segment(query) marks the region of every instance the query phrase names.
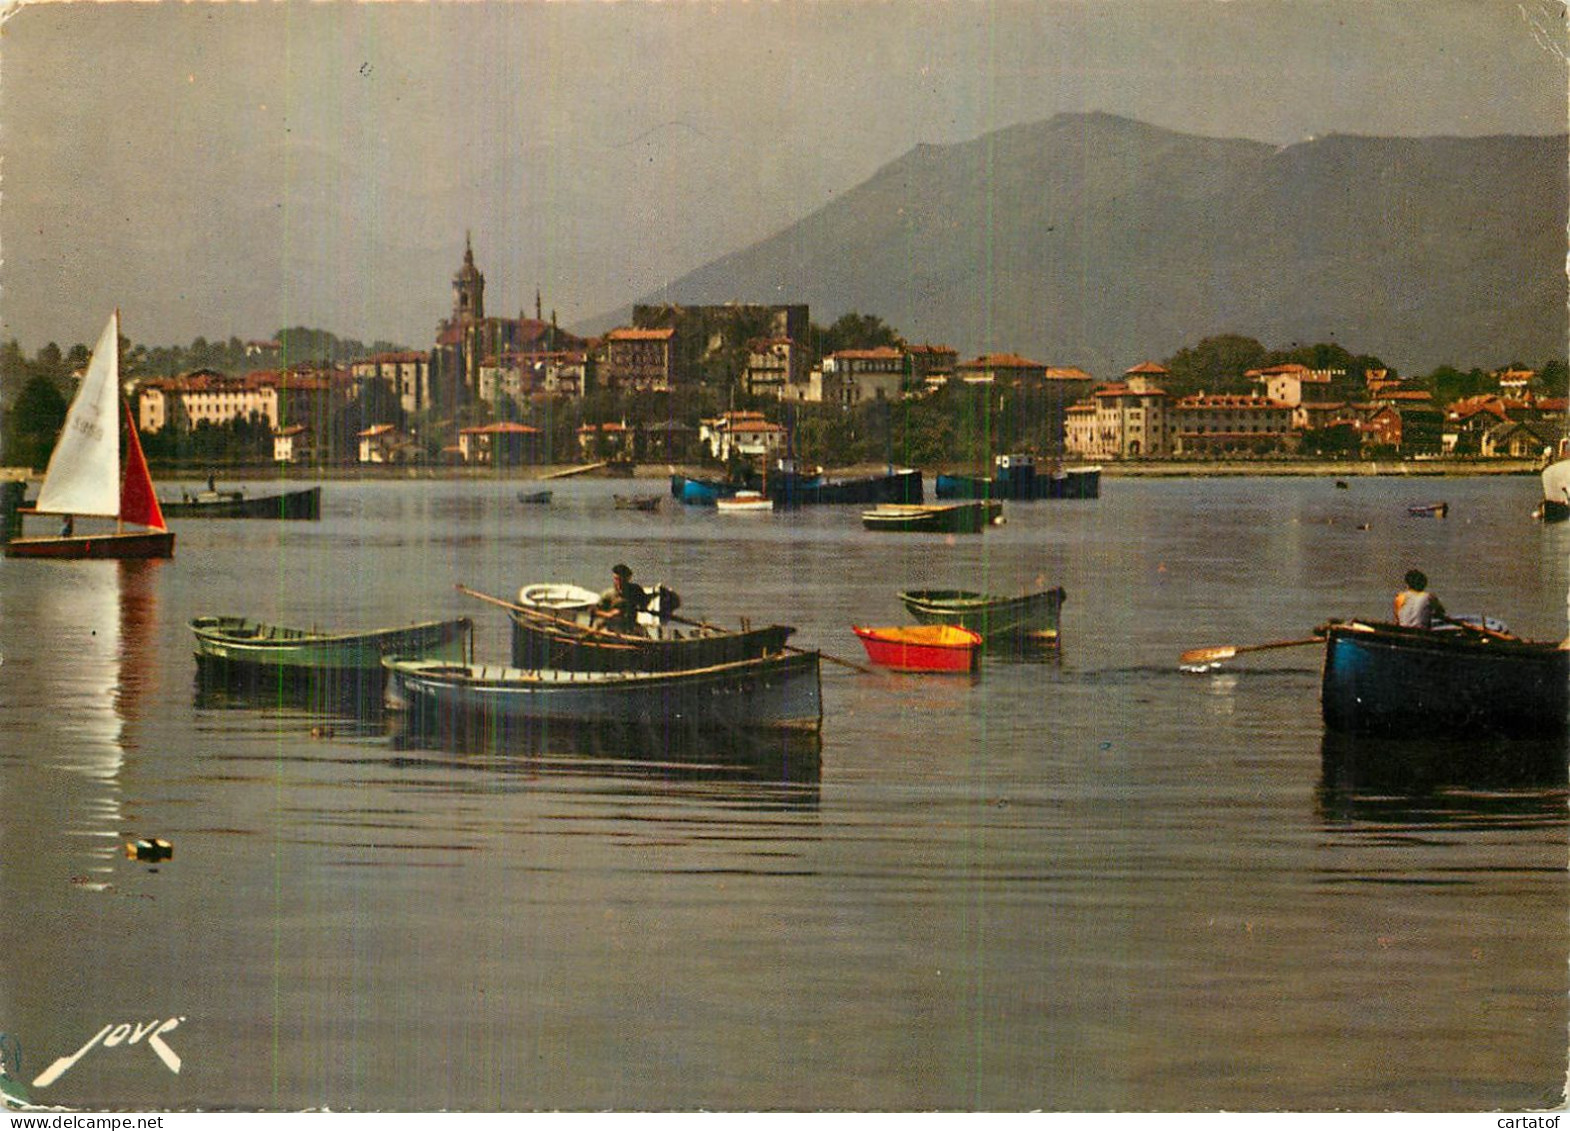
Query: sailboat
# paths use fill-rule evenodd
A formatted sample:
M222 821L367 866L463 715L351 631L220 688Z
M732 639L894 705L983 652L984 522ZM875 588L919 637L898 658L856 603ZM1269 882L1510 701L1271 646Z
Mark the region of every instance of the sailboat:
M5 557L65 559L129 559L173 557L174 534L167 529L153 486L131 411L122 398L119 376L119 311L115 310L96 345L85 376L70 405L62 431L50 459L35 507L21 513L66 516L66 527L55 537L21 537L4 544ZM74 519L79 516L117 519L114 532L75 534ZM120 421L123 407L127 438L124 475L121 471ZM126 522L147 528L140 531L124 530Z

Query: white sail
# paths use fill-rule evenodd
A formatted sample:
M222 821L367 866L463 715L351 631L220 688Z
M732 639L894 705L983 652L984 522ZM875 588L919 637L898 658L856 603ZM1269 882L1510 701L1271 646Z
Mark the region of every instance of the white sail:
M35 508L42 513L117 517L120 495L119 417L120 397L118 359L118 310L110 319L94 349L88 370L69 408L62 431L51 457Z
M1570 503L1570 459L1562 459L1550 465L1541 473L1541 481L1543 486L1544 498L1555 502Z

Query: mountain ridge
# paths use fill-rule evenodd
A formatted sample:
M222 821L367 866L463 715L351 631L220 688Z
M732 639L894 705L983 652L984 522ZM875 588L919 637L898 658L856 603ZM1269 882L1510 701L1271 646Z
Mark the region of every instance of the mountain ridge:
M761 241L711 261L639 300L647 303L807 302L822 325L849 311L878 315L912 341L945 342L966 356L1006 349L1052 364L1077 365L1104 379L1215 334L1239 332L1274 348L1330 340L1413 373L1447 363L1466 369L1564 356L1567 331L1565 261L1566 135L1393 138L1337 133L1284 145L1183 133L1096 111L1023 123L950 145L918 144L824 206Z

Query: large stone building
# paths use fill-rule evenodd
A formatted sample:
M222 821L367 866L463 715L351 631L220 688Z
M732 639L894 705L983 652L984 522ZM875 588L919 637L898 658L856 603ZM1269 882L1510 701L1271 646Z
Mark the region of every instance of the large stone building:
M467 236L463 261L452 280L453 306L449 317L439 322L430 367L428 408L447 412L481 397L481 368L503 355L544 354L586 351L588 342L559 329L553 313L549 322L542 317L540 296L537 292L535 317L531 319L521 314L516 319L486 316L485 309L485 276L476 268L471 241Z

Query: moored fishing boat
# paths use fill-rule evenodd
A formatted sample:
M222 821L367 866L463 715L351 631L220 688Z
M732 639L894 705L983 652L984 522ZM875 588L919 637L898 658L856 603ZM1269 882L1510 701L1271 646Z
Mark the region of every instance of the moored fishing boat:
M661 500L661 495L645 495L631 496L615 494L613 500L616 509L649 512L658 511Z
M761 488L761 480L756 474L749 474L737 479L720 480L686 476L672 472L670 489L672 497L688 505L714 505L718 499L730 497L743 490L757 490Z
M915 469L890 469L883 474L845 479L833 479L817 473L805 473L795 470L785 460L777 473L770 473L768 492L776 509L787 509L805 505L836 504L920 504L924 497L922 471Z
M961 503L919 505L884 504L861 514L863 526L868 530L902 532L978 533L1001 518L1002 504L994 501L981 500Z
M1407 507L1408 515L1415 517L1432 517L1445 518L1448 513L1448 502L1437 502L1425 504L1412 504Z
M1321 687L1322 718L1327 728L1341 732L1395 735L1446 735L1462 737L1564 735L1570 713L1570 651L1552 643L1526 640L1496 631L1465 628L1430 630L1405 628L1385 623L1353 622L1326 625Z
M35 505L16 514L43 514L64 517L64 526L56 536L14 537L4 544L5 557L66 560L171 558L175 535L167 529L153 486L130 409L122 400L119 375L119 310L114 311L93 352L85 375L71 402ZM79 516L115 519L113 531L76 533L73 520ZM120 447L122 407L125 427L126 449L122 476ZM126 521L147 528L141 531L124 530Z
M733 729L737 730L819 732L822 719L819 655L815 652L799 652L673 672L528 670L511 667L449 663L437 660L387 660L387 706L407 712L417 727L441 727L475 723L487 729L542 722Z
M938 499L992 499L1018 501L1053 499L1091 499L1099 497L1099 483L1101 472L1100 466L1055 467L1045 474L1038 473L1034 456L1025 453L995 457L995 472L992 478L941 473L935 481L935 492Z
M327 631L275 625L236 616L200 616L190 621L198 661L236 667L327 673L349 671L380 672L382 660L390 656L437 658L447 660L465 660L472 645L473 622L467 617L418 623L400 627L362 631Z
M795 628L776 624L732 630L673 616L679 598L660 585L651 594L651 610L639 614L640 635L621 633L593 623L590 613L600 598L592 591L568 584L525 585L516 604L462 588L467 594L506 608L512 621L511 662L515 668L580 671L671 671L712 666L782 652Z
M205 491L185 494L180 501L167 500L161 501L162 512L168 516L187 518L240 518L319 521L322 488L317 486L266 495L247 497L243 489L221 490L210 488Z
M542 505L549 504L553 497L553 491L549 489L528 491L518 491L518 502L531 505Z
M1061 608L1066 596L1062 586L1049 589L1013 596L1005 596L958 589L926 589L903 591L898 596L909 612L921 623L957 625L978 632L989 642L1032 639L1044 644L1057 643Z
M974 671L979 664L979 649L983 641L981 634L966 628L943 624L878 627L852 626L852 630L861 641L870 660L875 664L895 670L909 672L949 673Z

